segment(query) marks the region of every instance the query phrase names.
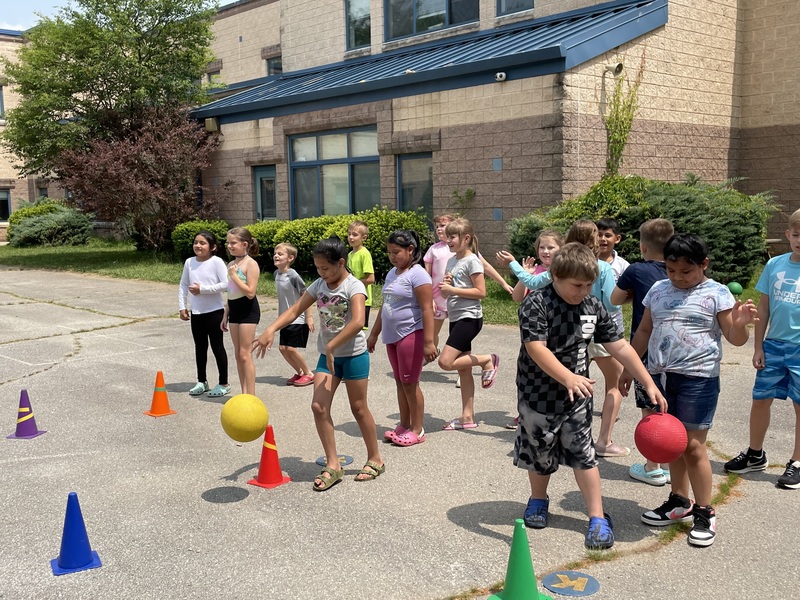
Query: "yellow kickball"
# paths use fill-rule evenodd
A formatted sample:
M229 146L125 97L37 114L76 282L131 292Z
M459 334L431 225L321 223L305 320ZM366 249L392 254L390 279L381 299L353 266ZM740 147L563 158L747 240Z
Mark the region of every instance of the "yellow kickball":
M249 442L255 440L264 434L269 422L269 413L264 403L256 396L249 394L239 394L229 399L224 405L221 412L221 423L224 431L229 437L238 442Z

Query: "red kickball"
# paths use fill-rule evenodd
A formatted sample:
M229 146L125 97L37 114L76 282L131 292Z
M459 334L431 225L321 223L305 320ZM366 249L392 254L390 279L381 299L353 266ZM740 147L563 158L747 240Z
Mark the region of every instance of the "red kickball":
M664 464L677 460L684 452L688 443L688 439L685 427L677 418L666 413L656 413L645 417L640 421L635 430L634 438L637 449L647 459L654 462Z

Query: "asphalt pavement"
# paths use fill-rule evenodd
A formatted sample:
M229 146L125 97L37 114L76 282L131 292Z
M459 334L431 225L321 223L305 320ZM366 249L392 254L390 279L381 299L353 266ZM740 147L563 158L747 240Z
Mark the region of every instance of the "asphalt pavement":
M373 482L357 483L352 479L366 459L365 449L342 388L332 407L339 453L353 457L344 482L321 494L311 490L321 450L310 409L311 389L285 386L292 371L275 350L257 364L257 392L269 409L282 469L293 481L271 490L247 484L258 473L262 442L240 444L225 436L218 417L225 400L187 395L196 378L189 325L177 318L177 281L174 286L74 274L0 268L0 510L0 599L98 598L225 599L359 599L400 598L438 600L469 592L473 598L505 576L515 518L521 517L529 491L526 474L511 463L514 432L506 429L516 406L514 379L519 340L515 327L484 326L474 350L500 354L499 379L490 390L476 390L477 430L447 432L441 426L461 412L455 376L430 365L423 372L426 442L410 448L381 446L387 471ZM631 480L627 468L641 456L599 460L605 508L613 517L617 541L607 560L589 560L583 544L588 520L571 471L562 469L552 477L550 527L527 533L537 577L572 566L600 581L596 599L793 597L798 577L796 516L800 493L774 487L793 446L794 416L789 403L776 403L765 447L772 467L739 479L726 503L717 506L717 543L706 549L690 547L683 533L666 546L658 543L659 530L641 524L639 514L662 503L669 491ZM725 347L719 408L710 437L715 487L723 481L722 462L746 446L752 377L752 341L742 348ZM60 552L68 493L77 492L90 544L102 561L101 568L55 577L49 564ZM398 421L395 387L383 346L372 355L369 402L381 435ZM21 389L28 391L36 423L46 434L30 440L6 439L15 429ZM640 416L631 398L624 403L613 439L633 447L633 430ZM157 371L164 373L170 406L177 414L156 418L148 416ZM276 316L276 301L262 297L262 328ZM238 385L230 341L227 337L234 394ZM314 335L305 354L310 365L316 360ZM210 384L216 384L214 360L209 356Z

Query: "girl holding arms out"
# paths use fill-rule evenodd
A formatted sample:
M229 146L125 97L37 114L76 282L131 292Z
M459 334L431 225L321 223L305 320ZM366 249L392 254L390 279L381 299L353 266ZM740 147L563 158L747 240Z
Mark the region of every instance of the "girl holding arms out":
M230 330L235 352L238 373L242 393L255 395L255 368L252 356L252 346L257 324L260 319L260 308L256 295L256 291L261 270L253 257L257 256L259 247L257 241L246 228L238 227L230 230L227 235L227 249L233 259L228 265L228 299L221 327L223 331Z
M197 375L197 383L188 393L193 396L199 396L208 391L208 397L222 397L230 392L228 381L228 357L224 346L222 325L224 314L224 305L223 292L227 287L227 276L225 263L217 254L218 247L215 235L207 231L201 231L194 237L193 248L195 255L185 261L182 277L179 286L179 312L181 320L190 321L192 334L194 340ZM219 375L219 383L213 390L208 387L206 368L209 343L216 361ZM189 293L192 293L191 306L191 318L186 303Z
M530 274L535 276L548 271L554 255L563 244L563 236L557 231L553 229L545 229L540 232L534 243L534 251L536 258L526 257L522 263L523 268ZM521 302L530 291L521 281L518 281L512 292L512 298L517 302ZM535 262L538 258L538 264Z
M472 354L472 342L481 330L483 322L481 301L486 295L483 265L477 255L477 242L472 225L467 219L459 218L448 223L445 230L448 246L454 255L448 262L444 279L439 285L442 296L447 299L447 308L450 321L449 337L439 357L438 365L445 371L458 371L461 384L462 413L460 418L453 419L443 427L448 431L474 428L478 426L474 418L474 381L471 370L477 366L482 369L481 386L485 389L493 385L499 365L498 354Z
M424 399L419 383L424 359L430 362L436 359L437 351L433 339L433 311L431 278L421 264L422 254L417 233L409 230L398 230L389 235L387 242L387 253L393 267L386 276L383 292L383 304L367 341L368 352L374 352L379 333L385 345L396 383L400 417L400 422L396 428L385 433L383 438L399 446L412 446L426 441L423 427Z
M367 388L369 373L369 357L363 326L365 313L366 287L348 271L346 265L348 249L337 236L319 241L312 252L319 277L290 308L279 316L252 344L258 358L263 357L273 344L275 332L289 324L316 302L319 313L320 330L317 341L320 354L314 377L312 407L316 428L326 456L326 465L313 484L314 491L326 491L342 480L344 472L340 465L336 447L334 426L331 416L332 401L339 384L344 381L351 409L359 427L367 449L367 462L356 476L354 481L367 481L375 479L386 470L379 452L375 422L367 404Z

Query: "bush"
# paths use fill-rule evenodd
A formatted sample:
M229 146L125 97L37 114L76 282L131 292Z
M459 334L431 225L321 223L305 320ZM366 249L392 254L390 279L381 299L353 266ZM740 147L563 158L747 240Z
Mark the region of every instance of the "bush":
M274 238L278 230L289 222L281 220L271 220L269 221L262 221L245 226L254 238L258 241L259 247L259 255L256 259L262 272L272 272L274 268L273 256L275 243Z
M317 242L325 237L325 233L330 225L337 219L332 216L321 216L285 222L276 232L273 238L274 245L282 242L294 245L298 250L298 256L292 267L303 276L316 276L316 271L313 260L313 249Z
M746 195L734 189L729 181L713 186L688 174L685 183L676 184L634 177L613 176L604 178L583 195L546 210L536 211L511 222L509 249L518 258L533 254L533 241L541 229L552 227L564 233L575 220L588 219L595 221L603 217L614 217L620 224L622 240L616 251L631 262L640 260L638 228L646 220L658 217L669 219L677 231L699 234L708 244L711 261L710 275L722 283L733 281L747 282L766 257L766 225L771 214L776 208L768 194Z
M183 263L188 257L194 256L193 245L194 240L198 232L205 230L214 234L218 241L217 255L224 258L226 256L225 251L225 245L227 232L230 228L229 222L222 220L205 220L199 219L182 223L176 226L172 232L171 237L175 254Z
M58 211L66 207L58 200L46 198L39 198L33 204L14 210L9 217L8 222L7 235L9 240L12 239L14 228L26 219Z
M88 216L73 209L69 209L61 206L57 211L26 218L15 227L13 239L9 241L12 246L18 247L35 246L39 245L44 246L80 245L87 244L93 229L92 219Z

